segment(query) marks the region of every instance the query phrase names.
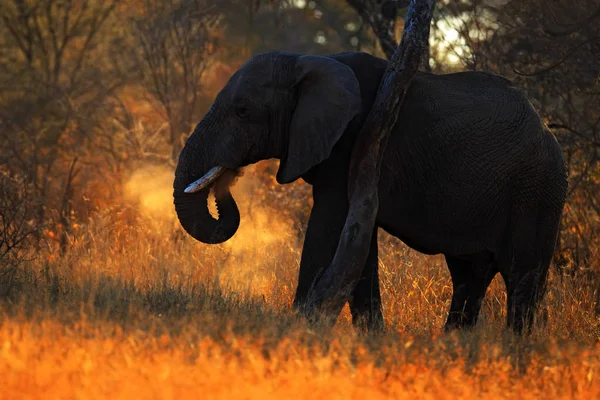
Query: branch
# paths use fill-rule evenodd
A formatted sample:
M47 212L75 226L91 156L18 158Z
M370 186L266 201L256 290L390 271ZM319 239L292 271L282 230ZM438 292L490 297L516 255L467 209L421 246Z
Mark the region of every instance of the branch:
M355 9L364 21L368 22L377 37L382 49L386 55L390 60L398 46L395 37L395 23L398 9L406 7L410 1L406 0L387 0L383 1L371 0L347 0L348 4Z
M568 26L569 28L562 30L556 29L554 30L548 27L545 27L544 32L550 36L556 38L566 36L581 30L589 25L592 21L600 16L600 7L589 16L580 21L576 21Z
M598 141L593 138L589 137L582 133L564 124L554 123L550 123L549 125L548 123L548 128L553 129L560 129L565 130L569 132L578 137L587 141L592 145L596 147L600 148L600 141ZM600 119L597 120L600 121Z
M396 123L401 104L412 80L418 69L429 35L430 26L435 0L412 0L409 7L401 43L393 55L381 80L375 101L357 138L350 163L348 180L349 200L350 207L333 261L311 290L305 312L311 313L315 311L336 318L359 279L367 259L379 205L378 186L382 159L391 130Z
M528 73L521 72L515 69L512 70L517 74L526 77L530 77L542 74L550 71L555 68L559 66L569 58L574 52L588 43L588 41L585 41L572 48L557 62L547 67L542 68L534 72Z

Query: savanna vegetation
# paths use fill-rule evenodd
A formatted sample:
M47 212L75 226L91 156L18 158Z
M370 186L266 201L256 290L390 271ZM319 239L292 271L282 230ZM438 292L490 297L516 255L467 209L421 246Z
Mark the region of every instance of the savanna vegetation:
M233 188L242 216L241 228L229 242L212 246L200 244L183 232L175 218L171 196L174 166L185 139L231 74L252 54L275 49L317 54L361 50L385 57L398 41L408 1L348 0L131 0L7 0L0 3L0 398L444 398L600 398L600 5L597 0L438 0L431 32L430 47L423 68L439 73L473 69L505 74L523 89L561 143L570 172L570 189L545 299L532 336L520 338L504 330L506 294L499 276L488 291L479 324L474 331L442 333L451 294L450 278L442 258L421 255L390 236L380 234L380 266L387 333L371 336L354 331L346 308L334 329L308 325L291 311L303 238L312 199L309 185L299 181L282 187L275 182L276 160L248 166Z

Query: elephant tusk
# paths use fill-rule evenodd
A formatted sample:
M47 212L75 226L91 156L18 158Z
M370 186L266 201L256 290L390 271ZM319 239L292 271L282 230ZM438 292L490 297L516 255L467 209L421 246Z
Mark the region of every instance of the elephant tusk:
M194 193L199 191L203 189L212 183L221 175L225 172L226 168L219 166L210 169L204 176L190 184L184 191L186 193Z

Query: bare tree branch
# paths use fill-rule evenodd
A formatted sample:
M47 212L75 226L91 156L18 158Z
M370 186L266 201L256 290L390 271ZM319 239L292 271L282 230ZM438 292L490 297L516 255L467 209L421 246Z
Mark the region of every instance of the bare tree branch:
M348 4L357 11L361 18L369 24L378 39L382 49L390 60L397 48L398 44L395 38L395 25L398 9L408 6L409 0L396 1L392 0L347 0Z
M136 22L136 34L142 50L143 79L147 81L150 93L160 104L164 118L168 122L170 139L172 146L171 158L175 163L182 147L181 135L187 135L192 127L192 122L198 119L197 111L199 99L203 89L202 78L210 63L215 47L212 32L219 20L215 7L205 0L179 0L168 3L156 0L144 0L144 17Z

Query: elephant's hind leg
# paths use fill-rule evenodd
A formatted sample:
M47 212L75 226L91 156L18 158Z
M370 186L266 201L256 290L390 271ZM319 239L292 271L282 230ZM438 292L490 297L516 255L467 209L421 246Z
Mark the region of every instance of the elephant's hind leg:
M472 327L476 324L484 296L489 285L497 272L496 265L490 262L484 261L477 262L464 260L450 256L446 256L446 260L450 271L453 287L453 294L449 314L444 328L447 331L460 328L468 328Z
M557 237L560 219L560 215L557 211L548 212L542 208L537 218L522 218L519 224L515 224L512 229L508 252L512 262L501 266L501 272L505 280L508 294L507 303L507 324L516 334L530 333L533 323L535 312L544 295L548 272Z

